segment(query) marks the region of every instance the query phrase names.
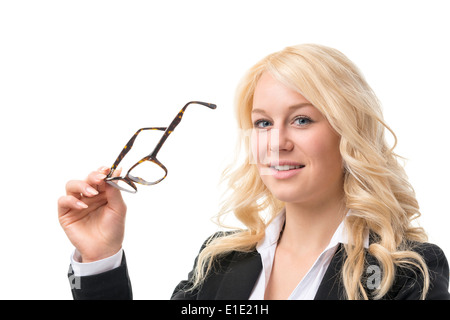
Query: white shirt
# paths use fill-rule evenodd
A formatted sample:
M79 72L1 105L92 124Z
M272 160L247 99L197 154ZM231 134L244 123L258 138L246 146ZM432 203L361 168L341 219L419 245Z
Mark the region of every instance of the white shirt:
M348 237L343 220L336 230L327 246L319 256L309 270L301 280L288 298L288 300L313 300L321 283L327 269L340 243L348 243ZM285 210L283 209L271 223L266 227L265 236L258 244L256 248L261 257L263 268L252 292L249 298L251 300L263 300L265 292L271 272L278 240L285 221ZM364 245L367 249L369 245L369 238L367 233L364 240Z
M289 297L288 300L313 300L326 271L337 248L340 243L348 243L348 237L344 225L344 220L337 228L328 245L319 256L305 276L303 277ZM256 248L261 257L263 268L250 296L249 300L263 300L267 284L271 273L275 252L279 237L285 221L285 210L283 209L271 223L266 227L265 236L258 244ZM122 248L118 253L105 259L89 263L79 263L80 257L76 249L71 258L72 268L75 276L87 276L102 273L120 266L123 253ZM369 245L368 232L365 236L364 245L367 249ZM350 211L347 215L351 214Z
M89 263L85 263L79 262L81 259L81 255L76 249L71 256L71 264L74 275L78 277L84 276L88 276L102 273L111 270L120 266L122 259L123 254L123 250L121 248L116 254L107 258Z

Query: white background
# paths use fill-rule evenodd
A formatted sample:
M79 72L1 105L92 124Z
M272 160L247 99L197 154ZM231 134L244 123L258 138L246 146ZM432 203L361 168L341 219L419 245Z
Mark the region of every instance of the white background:
M209 219L218 211L221 189L218 185L220 174L234 152L236 126L233 113L234 90L243 73L263 56L291 45L310 42L324 44L339 49L358 65L383 103L386 121L395 131L399 140L397 152L406 158L406 170L416 190L422 213L420 223L429 233L430 241L439 245L450 259L449 210L450 151L449 42L450 21L448 1L261 1L246 0L207 1L0 1L0 128L1 136L0 295L0 299L72 299L66 274L72 247L58 223L55 205L69 179L84 179L88 173L103 165L110 166L126 142L138 128L148 126L166 126L184 104L191 99L217 103L218 110L210 110L200 106L191 106L177 129L160 152L159 159L169 168L169 175L163 183L152 187L141 187L136 195L125 195L128 208L125 247L135 299L168 299L177 283L185 278L204 239L218 228Z

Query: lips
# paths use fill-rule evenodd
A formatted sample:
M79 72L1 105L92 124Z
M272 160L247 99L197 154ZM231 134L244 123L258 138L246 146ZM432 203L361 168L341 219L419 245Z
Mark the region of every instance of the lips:
M269 167L278 171L286 171L290 170L299 169L305 167L305 165L301 163L292 161L290 161L284 160L286 161L281 161L273 162L269 164Z
M301 171L305 166L305 165L297 162L287 161L280 161L276 163L271 163L269 166L270 171L270 175L277 179L287 179L295 175Z

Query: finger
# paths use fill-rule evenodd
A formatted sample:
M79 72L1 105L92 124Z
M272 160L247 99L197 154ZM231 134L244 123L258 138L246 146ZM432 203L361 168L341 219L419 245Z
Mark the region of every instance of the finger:
M117 212L121 212L124 214L126 211L126 205L124 201L123 202L122 194L119 189L116 188L107 184L105 184L106 198L107 196L109 206L115 210ZM116 177L120 176L122 172L122 168L119 168L113 172L112 177Z
M122 168L118 168L118 169L114 171L112 176L115 177L116 177L120 176L122 172Z
M106 187L106 183L105 179L110 173L111 169L107 167L102 167L97 170L97 172L93 172L88 176L87 181L90 183L94 184L96 189L100 192L104 192ZM121 171L121 169L113 171L112 177L115 177L120 175Z
M108 198L112 198L116 197L116 193L119 195L121 195L120 190L108 184L105 184L105 186L102 190L106 191L110 190L107 195ZM122 169L121 167L113 172L112 177L118 177L121 175Z
M58 199L58 216L62 216L66 214L68 211L73 210L80 210L88 208L88 205L74 196L69 195L67 196L63 196Z
M106 183L105 193L108 200L108 206L116 212L119 213L125 214L127 209L126 206L125 202L123 200L122 194L119 189L116 188L107 184Z
M122 168L117 168L119 169L114 170L112 173L111 177L118 177L120 176L122 172ZM98 190L101 192L105 191L106 185L107 185L105 182L105 184L101 186ZM109 173L109 170L108 171Z
M100 173L104 173L102 174L108 175L111 169L111 168L104 166L100 167L97 171Z
M97 195L98 191L92 186L85 181L77 180L72 180L66 183L66 194L69 195L73 196L81 200L81 196L91 197Z
M105 179L107 177L107 173L109 173L109 167L106 171L105 167L103 167L99 169L99 170L91 172L86 179L86 182L90 185L97 190L101 192L104 191Z

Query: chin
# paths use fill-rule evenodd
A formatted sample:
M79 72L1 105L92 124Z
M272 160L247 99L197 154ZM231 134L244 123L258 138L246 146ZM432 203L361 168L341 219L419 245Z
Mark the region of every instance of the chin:
M303 201L306 197L305 193L298 190L293 190L288 188L284 188L284 190L273 190L269 188L274 197L280 201L287 203L298 203Z

